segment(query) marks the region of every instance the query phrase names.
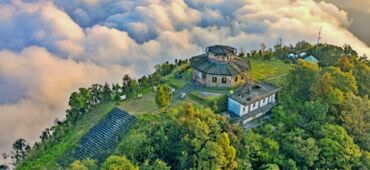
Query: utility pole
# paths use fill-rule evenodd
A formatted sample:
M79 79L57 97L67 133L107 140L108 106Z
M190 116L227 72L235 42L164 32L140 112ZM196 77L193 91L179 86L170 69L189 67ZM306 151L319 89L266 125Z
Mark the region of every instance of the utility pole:
M220 40L219 44L222 45L222 29L220 29Z
M315 54L317 58L318 56L318 48L321 38L321 32L322 28L320 25L319 33L318 34L316 47L316 51Z

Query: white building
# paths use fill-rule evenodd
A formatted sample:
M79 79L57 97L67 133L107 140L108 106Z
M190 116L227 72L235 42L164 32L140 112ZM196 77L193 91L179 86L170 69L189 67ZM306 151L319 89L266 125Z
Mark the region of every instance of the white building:
M227 107L229 114L230 119L238 120L242 124L246 123L256 118L261 116L272 108L276 103L276 93L281 89L275 86L265 83L261 83L263 84L250 85L234 94L228 98L228 107Z

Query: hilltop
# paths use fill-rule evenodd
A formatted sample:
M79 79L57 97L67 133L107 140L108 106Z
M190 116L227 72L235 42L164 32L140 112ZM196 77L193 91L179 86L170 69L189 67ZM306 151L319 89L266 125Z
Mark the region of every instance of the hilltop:
M119 140L110 155L119 155L115 157L110 157L110 161L123 161L129 168L152 169L187 169L191 168L258 169L342 168L347 169L353 168L364 169L369 168L370 156L369 151L370 103L368 96L370 92L370 69L368 59L361 57L348 46L338 47L326 44L319 44L320 55L314 56L319 60L318 64L307 62L302 59L290 59L288 54L298 54L304 51L307 56L316 54L316 47L306 42L299 42L295 46L288 47L277 44L274 49L267 49L262 45L260 50L237 54L244 60L249 60L251 67L250 75L256 81L269 83L284 88L278 95L278 104L273 110L268 112L268 119L257 120L258 127L246 130L221 114L226 111L226 96L238 89L199 88L192 83L192 69L189 60L177 60L173 63L169 62L156 66L156 72L136 80L127 75L123 77L123 84L103 85L96 84L88 88L81 88L71 95L66 120L57 122L54 126L45 130L41 136L41 141L25 152L16 162L17 169L54 169L86 167L92 169L109 167L109 159L103 165L96 165L93 160L80 160L64 167L60 165L61 160L70 160L69 164L79 158L72 158L67 154L75 149L83 138L95 126L106 119L112 109L117 108L136 117L130 128L119 136ZM156 103L156 90L152 87L156 87L166 84L174 90L169 106L160 109ZM125 99L121 98L124 93Z

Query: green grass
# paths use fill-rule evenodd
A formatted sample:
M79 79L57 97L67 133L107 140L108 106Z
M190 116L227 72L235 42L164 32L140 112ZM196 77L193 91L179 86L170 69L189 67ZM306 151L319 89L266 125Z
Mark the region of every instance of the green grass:
M184 65L176 67L172 73L168 75L163 77L161 80L166 83L175 88L178 89L185 87L191 80L192 69L187 67L189 66L187 65ZM183 78L176 78L176 76L179 72L183 71L181 70L185 70L180 74L182 77Z
M134 98L130 99L120 102L119 106L117 107L119 108L124 111L125 111L130 114L134 115L138 115L148 113L156 112L158 109L158 107L156 103L155 102L155 93L152 91L145 94L144 94L142 98Z
M250 59L251 65L251 74L254 79L260 81L262 81L274 79L282 77L288 73L293 64L287 64L280 60L262 60Z
M42 150L40 149L31 151L29 158L24 162L17 167L17 169L26 169L24 170L33 169L62 169L57 165L57 161L62 158L67 151L74 148L78 143L82 137L106 115L116 104L112 102L107 103L103 103L99 104L93 108L90 112L85 113L85 114L81 119L77 120L76 125L72 129L65 133L61 139L57 141L57 144L50 146L49 141L44 142L41 147L46 148Z

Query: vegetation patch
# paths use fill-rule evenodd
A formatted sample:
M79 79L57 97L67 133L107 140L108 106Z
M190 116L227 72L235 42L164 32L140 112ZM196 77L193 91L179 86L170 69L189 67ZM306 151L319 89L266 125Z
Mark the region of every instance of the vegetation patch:
M16 169L26 169L24 170L32 169L44 169L46 166L49 169L61 169L57 163L58 159L63 159L64 154L68 151L75 148L82 137L96 124L105 117L108 112L116 105L112 102L105 102L97 105L93 107L91 111L87 112L82 118L77 120L76 125L72 128L66 129L66 131L61 131L60 138L49 138L43 142L36 148L36 147L30 152L28 157L26 161L22 162Z
M291 64L287 64L280 60L275 59L269 60L263 60L250 58L251 66L251 73L250 73L255 80L265 80L277 78L282 77L288 73L290 68L292 68L293 65Z
M189 68L187 64L183 64L185 65L179 66L170 74L162 78L162 81L165 82L171 86L177 88L175 89L180 89L184 87L188 84L190 83L192 76L192 70L193 69Z
M120 102L118 106L120 109L134 115L138 115L148 113L153 113L157 111L158 109L158 107L156 103L155 102L155 93L152 91L149 92L143 95L143 96L139 98L139 97L132 98L125 101Z

